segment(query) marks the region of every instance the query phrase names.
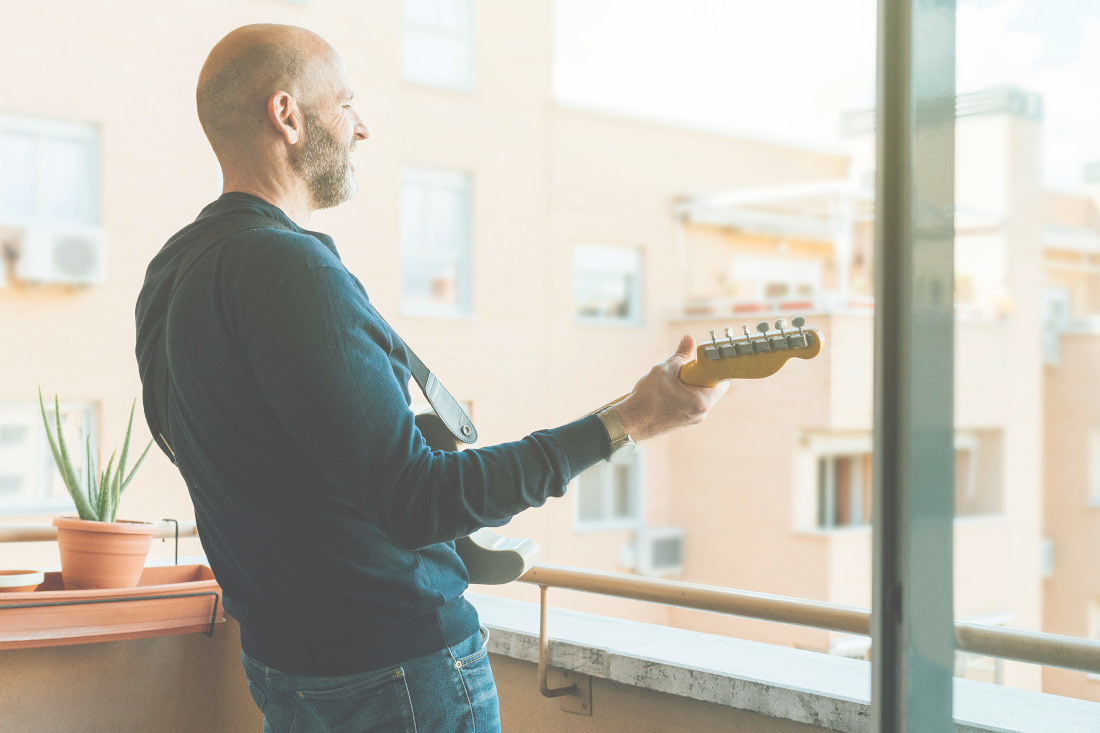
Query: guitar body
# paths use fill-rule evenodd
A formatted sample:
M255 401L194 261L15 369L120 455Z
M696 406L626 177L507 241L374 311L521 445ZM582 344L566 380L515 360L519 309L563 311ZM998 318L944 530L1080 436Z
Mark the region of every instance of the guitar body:
M470 583L493 585L510 583L523 575L532 567L539 557L539 547L533 540L526 538L510 538L502 536L488 528L483 528L466 537L460 538L455 541L456 550L467 569Z
M489 528L483 528L466 537L455 539L455 548L466 567L470 584L497 585L512 582L527 572L538 559L539 551L538 545L532 539L503 537ZM432 450L457 450L458 443L439 416L432 411L415 415L414 421Z

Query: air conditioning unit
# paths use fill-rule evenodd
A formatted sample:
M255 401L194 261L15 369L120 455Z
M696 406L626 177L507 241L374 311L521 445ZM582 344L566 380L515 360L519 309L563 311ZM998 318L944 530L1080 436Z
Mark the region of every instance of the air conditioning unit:
M32 283L91 284L103 282L105 274L105 244L102 230L94 228L56 228L35 227L27 229L19 245L15 274L21 281Z
M684 533L682 528L677 527L641 528L636 534L634 558L636 571L641 574L651 576L677 576L683 573L683 549Z

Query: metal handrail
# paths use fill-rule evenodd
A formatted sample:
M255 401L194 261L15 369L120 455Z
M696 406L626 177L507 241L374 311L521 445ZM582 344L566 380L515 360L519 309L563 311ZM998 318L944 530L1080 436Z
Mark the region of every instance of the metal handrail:
M871 611L867 609L782 596L736 590L693 583L639 577L616 573L583 570L553 565L536 565L518 580L545 588L562 588L764 620L869 636ZM1100 674L1100 642L1059 635L955 622L955 645L958 650L992 657ZM541 603L545 608L546 596L544 589L541 593ZM545 663L540 652L540 667Z
M870 609L691 583L541 564L531 568L519 581L547 588L561 588L777 622L870 636ZM992 657L1100 674L1100 642L1067 636L955 622L955 645L958 650ZM52 525L0 525L0 542L56 541L57 531ZM173 522L161 522L154 537L167 538L175 536ZM198 536L195 522L179 522L179 537ZM543 591L540 604L546 609L546 595ZM540 651L540 666L544 665L545 650ZM545 612L540 625L545 628ZM549 640L542 634L546 647Z
M30 524L16 525L0 525L0 543L7 542L48 542L57 540L57 528L50 525L38 524ZM158 525L154 538L172 538L177 536L175 520L162 520ZM178 537L192 537L198 535L196 523L183 521L178 523Z

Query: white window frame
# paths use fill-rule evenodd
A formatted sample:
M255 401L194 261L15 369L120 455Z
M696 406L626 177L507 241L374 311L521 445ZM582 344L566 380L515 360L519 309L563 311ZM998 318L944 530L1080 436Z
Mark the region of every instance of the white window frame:
M99 138L99 131L93 124L66 122L10 115L0 115L0 134L9 132L34 137L39 150L43 140L62 140L81 144L87 149L90 175L86 199L87 216L65 219L45 210L45 202L48 198L46 187L48 179L48 166L44 155L37 155L34 203L34 210L28 214L0 210L0 226L27 228L56 225L95 228L100 227L101 191L101 162Z
M1100 507L1100 426L1091 426L1086 436L1086 469L1087 473L1086 482L1086 501L1090 507Z
M473 177L467 172L413 167L407 167L402 170L401 195L402 232L401 237L401 315L413 317L463 317L473 315ZM419 187L425 193L444 191L457 195L461 212L460 231L453 233L453 246L440 246L436 242L423 247L411 241L411 234L405 226L408 187ZM415 259L433 255L443 261L455 262L455 302L453 306L439 306L409 301L405 292L405 276L410 269L418 267Z
M639 445L628 460L633 465L631 477L632 504L635 508L634 515L627 517L611 517L614 498L610 478L614 466L621 465L603 461L588 469L583 473L598 472L603 482L604 493L604 513L598 520L581 517L581 476L577 476L570 485L570 491L573 495L574 531L578 534L627 530L635 530L642 527L645 514L646 472L644 449Z
M0 425L18 424L36 432L37 445L30 448L38 454L32 458L40 468L37 485L33 487L33 500L27 500L29 488L24 488L16 502L0 496L0 512L7 514L42 514L76 509L54 460L42 423L40 409L38 403L2 403L0 407ZM98 407L95 403L61 402L60 407L62 414L82 413L88 433L82 434L79 440L73 442L67 435L67 448L70 456L78 467L78 480L82 487L85 483L87 435L91 435L91 450L96 469L100 471ZM53 405L47 404L47 415L52 419ZM13 413L21 415L22 419L17 421ZM50 489L50 496L45 495Z
M476 21L475 0L404 0L403 9L402 74L405 80L412 83L462 92L473 92L475 82L475 33ZM443 73L425 72L416 59L417 45L421 44L452 43L456 45L465 65L464 73L451 77ZM444 22L428 22L416 16L416 4L434 3L438 5L445 2L466 3L466 8L459 14L465 23L451 24Z
M640 248L630 247L621 247L582 243L575 246L573 261L573 304L574 318L577 323L616 326L641 326L643 321L643 256ZM616 276L625 275L630 277L631 281L628 293L628 314L624 317L615 317L603 315L594 316L581 314L578 296L578 281L582 272L586 274L607 274Z
M806 449L802 454L805 458L804 469L795 471L795 482L805 482L807 489L796 488L796 504L795 527L801 531L833 533L851 531L870 531L870 513L865 524L824 526L820 523L821 509L819 505L818 466L821 459L849 456L870 455L872 451L872 437L870 433L857 432L847 433L809 433L803 438ZM969 496L973 496L977 486L977 469L979 461L979 438L976 432L969 430L955 430L954 435L954 450L970 452L970 460L967 470L967 486L956 487L956 491L963 490ZM799 502L808 502L808 509L798 509ZM964 515L957 520L981 515Z
M869 507L863 507L864 485L853 485L854 490L850 499L854 506L858 507L859 513L865 520L852 524L822 523L821 519L823 512L821 505L821 485L816 486L815 494L819 497L817 509L817 528L823 531L832 531L863 528L870 526L870 514ZM870 451L864 452L847 452L822 454L816 457L815 465L820 466L820 461L826 461L830 469L837 459L854 459L862 464L864 456L870 461ZM836 507L836 488L833 481L834 470L825 470L826 483L824 494L827 499L826 503L832 507ZM857 474L862 478L862 471Z
M965 487L955 486L956 495L960 492L967 497L973 497L977 491L977 469L979 457L979 441L977 435L968 431L955 431L954 438L954 446L956 454L960 452L966 452L970 454L965 479L966 483Z

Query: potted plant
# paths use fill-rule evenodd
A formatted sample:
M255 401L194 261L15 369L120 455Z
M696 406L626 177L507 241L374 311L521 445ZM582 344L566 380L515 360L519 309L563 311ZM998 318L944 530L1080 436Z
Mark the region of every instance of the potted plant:
M113 452L105 470L97 474L88 436L84 476L78 476L74 469L61 427L59 400L55 395L55 430L51 430L40 389L39 399L43 422L55 462L80 517L56 517L52 523L57 527L63 581L66 589L113 588L133 587L138 584L156 527L153 523L115 520L119 499L152 446L152 440L127 475L126 468L136 400L132 406L129 423L117 465Z

